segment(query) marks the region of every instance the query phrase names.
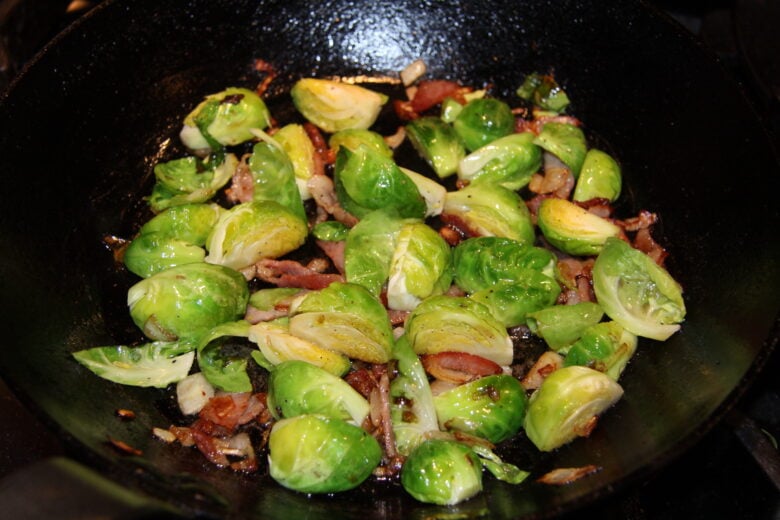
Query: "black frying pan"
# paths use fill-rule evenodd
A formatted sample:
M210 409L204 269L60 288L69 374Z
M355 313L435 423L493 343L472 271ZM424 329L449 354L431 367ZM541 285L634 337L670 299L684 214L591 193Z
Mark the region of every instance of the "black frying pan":
M621 206L627 213L645 207L663 216L655 234L672 253L668 268L685 287L689 316L681 332L662 345L644 340L622 379L626 397L605 416L592 436L563 447L549 457L536 457L509 446L505 457L540 474L553 467L599 464L603 471L566 487L549 487L529 481L518 488L490 480L484 494L454 510L474 515L485 513L494 518L546 516L577 507L655 470L693 443L718 420L753 377L778 340L777 313L779 308L778 165L754 114L719 65L690 38L642 5L629 2L510 0L488 3L445 1L295 1L141 0L105 2L59 37L27 68L0 105L0 169L3 185L0 220L3 340L0 349L1 376L71 444L85 463L140 494L167 502L187 514L284 518L365 518L414 518L441 512L407 498L399 487L369 484L335 497L307 497L280 488L265 475L245 477L207 466L197 453L153 440L150 427L169 425L169 393L108 384L77 366L68 353L90 346L123 342L135 333L120 312L129 280L117 275L101 239L106 234L129 234L131 220L149 189L151 166L169 138L175 140L182 116L200 96L233 85L253 87L258 79L251 66L254 58L267 59L283 72L270 95L281 95L296 77L395 73L416 57L425 59L433 76L494 84L499 93L511 94L527 72L552 70L574 101L570 110L585 122L589 138L610 148L622 162L627 188ZM105 441L112 436L143 451L141 458L121 455ZM115 417L117 407L136 411L136 420L125 422Z

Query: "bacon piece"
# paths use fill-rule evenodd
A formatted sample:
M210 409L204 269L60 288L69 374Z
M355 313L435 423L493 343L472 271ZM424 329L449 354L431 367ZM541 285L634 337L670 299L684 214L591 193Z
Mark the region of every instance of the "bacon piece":
M335 156L329 148L320 130L313 123L307 122L302 125L315 150L314 159L314 175L325 175L325 165L335 163Z
M254 186L254 179L247 163L250 154L243 156L236 169L232 177L231 186L225 190L225 194L229 202L236 203L250 202L253 200Z
M592 270L595 260L591 258L583 260L568 257L557 260L557 265L558 271L566 287L559 297L558 303L563 304L573 304L587 301L591 302L595 301L595 295L592 288Z
M632 232L641 230L642 229L648 229L658 221L658 215L642 209L636 217L616 221L614 222L626 231Z
M333 241L317 240L316 243L320 249L324 252L338 272L344 274L345 270L344 263L346 242L344 240L338 241Z
M253 265L253 276L259 279L280 287L292 287L313 290L325 288L334 282L345 282L343 274L333 273L323 273L295 261L287 260L263 259Z
M388 309L387 313L391 323L394 326L403 325L410 313L410 311L396 310L392 309Z
M575 184L575 180L570 168L551 153L544 152L544 174L534 174L531 179L528 186L529 190L538 194L552 194L559 198L568 199Z
M515 124L515 130L517 133L524 132L530 132L536 135L538 135L545 124L549 122L555 122L569 124L576 126L581 126L581 121L575 117L562 115L551 116L547 115L540 116L538 112L534 110L533 118L535 119L530 120L522 118L517 118Z
M232 432L237 426L248 423L254 419L266 408L264 396L260 394L247 393L233 393L216 396L209 400L202 410L199 413L199 418L223 427Z
M605 198L595 198L584 201L574 202L576 204L591 213L606 219L610 218L612 215L614 210L609 200Z
M587 465L587 466L572 468L558 468L551 471L540 477L537 481L544 484L553 485L567 485L579 479L597 472L601 470L601 467L594 465Z
M419 82L415 87L413 97L408 101L394 100L394 109L399 118L403 120L412 120L420 117L421 113L444 101L445 98L450 97L462 104L467 103L463 95L474 90L470 87L464 87L455 82L446 80L430 80Z
M261 72L266 74L264 78L256 89L256 93L261 96L266 92L271 83L277 77L277 72L271 63L261 59L255 59L254 63L254 67L257 72Z
M436 378L456 383L464 383L478 379L485 376L504 373L501 366L483 357L463 352L443 352L434 354L428 354L420 356L422 364L426 371Z
M349 227L353 227L358 222L358 218L348 212L341 206L335 191L335 187L332 180L327 175L313 175L307 182L307 186L313 198L318 206L338 221Z
M539 388L546 377L553 372L563 366L563 357L553 351L547 351L538 358L536 362L520 382L524 389L529 390L533 390Z
M244 319L252 324L269 321L289 315L288 314L289 308L276 308L269 310L260 310L248 304Z
M635 237L633 244L634 247L648 255L659 266L663 267L668 254L666 250L652 238L649 228L643 228L638 231Z

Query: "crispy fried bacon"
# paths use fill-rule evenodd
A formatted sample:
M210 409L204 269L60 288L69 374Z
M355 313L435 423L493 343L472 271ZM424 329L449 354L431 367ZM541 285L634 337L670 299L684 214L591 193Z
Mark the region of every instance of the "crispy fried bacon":
M254 188L254 180L248 165L249 154L245 154L241 159L232 177L231 185L225 191L228 202L235 203L251 202L253 200Z
M277 72L271 63L261 59L255 59L254 63L254 67L257 72L265 73L265 76L256 89L256 93L261 96L265 93L270 85L277 76Z
M265 394L254 394L248 393L232 393L219 395L211 398L199 413L200 418L232 431L240 425L246 424L256 418L267 408Z
M333 273L325 273L320 263L321 259L316 262L311 262L307 265L291 260L262 259L253 265L241 270L246 279L256 278L280 287L289 287L313 290L322 289L334 282L345 282L343 274Z
M307 186L318 207L325 211L327 214L332 215L334 219L349 227L353 227L358 221L357 217L349 213L341 206L336 193L334 184L331 178L325 175L315 175L307 181Z
M544 484L553 485L566 485L571 483L584 477L600 471L602 468L595 465L588 465L583 467L571 468L558 468L551 471L542 476L537 481Z
M455 82L446 80L429 80L420 82L416 86L413 97L408 101L404 101L398 100L394 101L394 109L399 118L403 120L411 120L420 117L420 114L440 103L449 96L462 104L465 104L464 94L472 91L473 89L469 87L464 87Z
M528 186L529 190L537 194L551 194L556 197L564 199L568 199L575 185L575 180L570 168L551 153L545 152L543 156L544 158L544 174L542 175L537 173L532 176Z
M483 357L463 352L443 352L434 354L428 354L420 356L422 364L426 371L436 378L455 383L464 383L475 380L488 375L495 375L503 373L502 367L494 362Z
M538 359L521 381L523 388L527 390L534 390L540 387L544 379L550 374L563 366L563 357L553 351L545 351Z
M592 270L595 260L592 258L582 260L569 257L559 259L557 263L558 271L564 282L565 288L560 294L557 303L570 305L582 302L592 302L596 301L592 286Z

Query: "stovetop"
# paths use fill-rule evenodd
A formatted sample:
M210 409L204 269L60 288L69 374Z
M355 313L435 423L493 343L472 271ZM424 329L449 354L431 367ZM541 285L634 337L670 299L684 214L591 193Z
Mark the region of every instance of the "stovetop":
M780 354L774 353L761 375L728 415L693 447L664 469L569 516L593 515L636 520L722 518L780 519L780 466L775 439L780 439L780 384L775 376L780 371ZM772 2L768 0L674 1L652 2L693 33L712 50L740 84L766 126L771 139L780 151L780 62L780 37L763 27L773 18L763 20L750 11ZM69 1L48 1L0 0L0 25L6 24L0 35L0 91L45 42L58 31L100 2L83 0ZM69 455L69 448L24 407L0 380L0 510L5 510L3 500L8 500L15 476L35 462ZM109 500L101 512L103 518L114 518ZM68 513L67 498L62 496L61 512ZM774 15L780 3L775 1ZM81 513L69 517L84 517Z

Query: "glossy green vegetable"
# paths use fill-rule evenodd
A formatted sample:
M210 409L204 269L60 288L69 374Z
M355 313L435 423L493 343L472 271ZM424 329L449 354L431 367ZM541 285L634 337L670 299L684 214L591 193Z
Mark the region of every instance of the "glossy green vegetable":
M447 193L443 213L444 215L458 218L470 229L475 236L496 236L510 238L525 244L533 244L535 237L535 231L529 211L518 194L502 186L485 183L468 186L462 189Z
M527 76L521 86L517 89L516 94L520 97L533 103L540 108L558 113L563 112L570 102L569 98L557 83L552 75L544 75L537 73L532 73Z
M558 122L548 122L542 128L539 134L533 142L554 155L570 168L576 179L578 177L584 161L587 150L586 140L584 134L580 128L571 124Z
M268 458L270 476L284 487L304 493L331 493L348 490L358 486L368 477L381 460L382 452L378 442L364 430L341 420L319 415L309 414L283 419L275 423L271 431L268 442L269 453Z
M288 306L290 301L296 296L302 294L304 290L293 287L273 287L260 289L252 293L249 298L249 305L259 310L267 311L277 308L277 305L283 302L287 302Z
M488 307L469 298L440 295L430 297L422 301L407 318L405 329L413 348L417 354L432 354L449 351L470 353L491 360L500 365L508 365L512 362L513 350L512 343L503 324L494 317Z
M514 131L515 119L508 104L495 98L482 98L472 100L465 105L453 122L453 127L468 151L474 151L499 138L508 135Z
M581 302L576 304L551 306L528 314L527 323L531 331L538 336L542 337L550 348L558 352L562 352L581 337L584 331L600 322L604 314L603 310L597 303L589 302Z
M231 338L248 338L250 324L242 319L238 321L222 323L213 328L199 341L197 353L197 361L201 372L210 384L217 388L227 392L251 392L252 384L247 373L248 356L242 356L235 353L231 353L223 347Z
M264 129L270 124L270 114L263 100L253 91L242 88L230 88L208 96L185 118L180 137L185 146L193 150L206 149L216 150L223 146L233 146L250 140L254 137L250 130L254 128Z
M435 396L434 403L440 427L444 430L456 430L483 438L495 444L514 436L522 427L528 400L524 390L517 379L509 375L491 375L463 384Z
M343 223L333 220L316 223L310 233L317 239L325 241L333 241L335 242L344 240L347 238L350 228Z
M334 282L324 289L307 293L294 308L290 310L290 332L294 335L312 342L324 348L338 352L352 359L357 359L371 363L385 363L390 359L393 342L392 330L386 310L382 304L363 287L355 284Z
M432 439L424 442L411 453L404 464L401 475L401 482L404 489L416 499L422 502L443 505L453 505L472 497L482 490L482 466L476 454L466 445L453 441Z
M314 175L316 170L314 156L315 158L316 151L312 142L302 125L298 124L287 124L273 134L273 140L279 144L291 163L294 171L294 177L300 196L303 201L312 198L307 186L308 180Z
M133 386L163 388L186 377L195 359L194 344L187 342L154 342L136 346L124 346L126 345L96 347L75 352L73 356L78 362L100 377L116 383Z
M153 211L159 212L170 207L185 204L206 202L214 197L219 189L225 186L232 177L238 165L238 160L234 154L224 154L222 159L210 158L205 161L195 157L187 157L157 164L154 168L156 182L151 194L147 200Z
M573 255L594 255L599 253L608 238L620 236L622 229L606 219L592 213L567 200L556 198L548 198L541 202L537 217L537 222L540 229L549 243L561 251Z
M296 176L293 165L282 147L270 140L255 144L247 164L253 179L253 198L254 202L272 201L281 205L305 222L306 216L302 200L296 180Z
M529 245L504 237L485 236L467 239L458 244L453 251L454 278L456 285L468 293L472 293L489 288L501 282L512 282L520 277L525 270L532 270L550 277L553 276L556 259L553 253L546 249Z
M156 215L141 227L139 234L157 233L166 236L172 237L200 246L205 245L208 236L223 210L218 204L189 204L172 207Z
M382 155L391 158L393 157L393 151L382 136L376 132L365 129L345 129L337 132L332 135L328 141L329 147L337 152L339 148L343 146L348 149L354 152L362 145L365 145Z
M422 218L426 214L427 208L425 201L413 181L401 171L392 159L378 153L364 145L353 152L343 147L339 150L334 170L334 181L339 200L344 208L360 219L375 209L393 210L403 217Z
M292 417L307 414L319 414L349 422L360 427L369 415L369 405L366 399L350 386L345 380L307 362L293 360L283 362L275 367L269 376L267 400L269 409L276 419Z
M123 261L128 270L137 275L145 278L174 266L193 263L203 262L206 255L205 250L201 247L157 233L146 233L138 236L128 245L123 256Z
M480 302L490 309L494 317L508 328L524 324L529 313L554 305L561 291L559 284L552 278L532 269L525 268L517 270L515 280L510 282L502 282L470 294L472 300Z
M305 221L286 207L276 202L268 200L260 202L250 202L239 204L223 213L208 238L207 247L209 254L204 261L237 269L249 266L264 258L276 258L296 249L303 244L308 234L308 227Z
M345 277L348 282L364 286L374 297L379 297L390 273L390 267L399 234L406 221L391 211L378 210L368 214L348 232L346 239L344 258Z
M249 295L246 281L237 271L221 266L204 263L194 263L173 267L138 282L129 289L127 298L130 314L134 322L151 340L174 341L178 339L198 339L214 327L222 323L233 321L244 315Z
M291 90L291 94L293 102L298 111L309 121L326 132L331 133L347 129L368 129L376 120L382 107L388 100L387 96L356 85L324 79L306 78L297 81Z
M622 187L622 177L619 165L610 155L597 149L590 149L586 154L582 168L574 190L573 201L585 201L596 198L603 198L614 202L619 197Z
M517 190L528 184L532 175L538 171L542 163L542 153L540 148L533 142L535 137L530 131L520 133L513 133L495 140L472 152L458 163L457 173L460 180L476 183L488 182L499 184L511 190Z
M400 166L400 170L410 178L417 188L419 193L423 197L426 207L425 217L439 216L442 213L447 192L446 187L436 181L418 173Z
M587 366L605 373L616 381L637 349L637 337L614 321L610 321L594 325L586 329L579 340L571 346L564 360L564 366L578 365Z
M556 370L546 377L541 386L531 396L524 423L525 433L540 451L551 451L588 432L592 420L613 405L623 394L623 388L606 374L593 369L581 366L568 366Z
M426 116L413 120L405 126L406 134L413 146L424 160L429 164L439 178L445 178L455 173L459 163L464 157L466 152L463 144L452 126L446 123L438 117L432 116Z
M598 301L608 316L636 335L661 341L665 340L680 328L680 324L685 318L686 309L682 296L682 288L663 267L658 266L650 257L621 240L610 238L597 258L592 271L594 291Z
M388 308L398 310L413 310L423 299L435 294L440 294L449 289L452 279L450 247L436 231L423 222L405 223L399 231L389 269L389 277L387 287Z

